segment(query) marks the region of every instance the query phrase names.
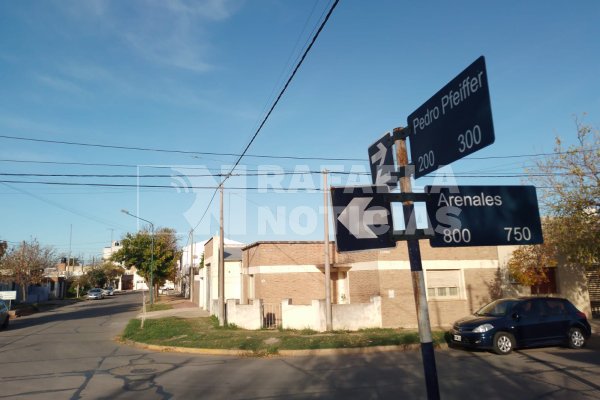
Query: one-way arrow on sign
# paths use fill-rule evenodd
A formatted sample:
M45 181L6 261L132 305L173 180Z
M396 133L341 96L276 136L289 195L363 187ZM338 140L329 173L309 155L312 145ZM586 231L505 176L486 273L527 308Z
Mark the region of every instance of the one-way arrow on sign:
M387 196L388 191L387 186L361 186L357 187L331 187L332 204L335 220L336 241L338 252L344 252L396 247L392 234L393 230L392 220L391 205Z
M338 217L338 221L348 230L351 235L358 239L373 239L378 237L375 231L375 226L388 226L387 218L388 214L387 210L381 207L368 209L366 208L374 199L368 197L362 198L357 198L352 199L348 205Z
M397 186L397 178L394 174L395 166L394 167L393 148L393 139L389 132L385 134L385 135L368 148L369 160L373 184L378 186L382 185L386 185L392 188Z

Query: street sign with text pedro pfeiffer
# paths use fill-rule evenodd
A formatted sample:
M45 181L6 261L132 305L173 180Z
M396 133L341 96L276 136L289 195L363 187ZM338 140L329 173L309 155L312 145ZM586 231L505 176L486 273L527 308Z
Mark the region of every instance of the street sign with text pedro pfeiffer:
M492 118L490 97L484 56L481 56L415 111L407 117L407 122L410 132L410 143L411 161L415 166L415 178L421 177L493 143L495 138Z
M431 247L452 247L541 244L543 239L535 186L425 186L425 192L431 194L426 202L427 214L435 235L430 241Z

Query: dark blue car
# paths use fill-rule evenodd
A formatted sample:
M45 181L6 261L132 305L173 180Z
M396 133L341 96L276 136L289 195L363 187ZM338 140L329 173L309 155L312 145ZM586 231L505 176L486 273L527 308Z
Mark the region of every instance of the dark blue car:
M565 345L577 349L583 347L591 334L591 328L585 314L580 311L566 299L550 297L530 297L526 298L507 298L494 301L486 305L472 315L461 319L455 322L450 333L451 345L492 350L501 355L508 354L515 348L549 345Z

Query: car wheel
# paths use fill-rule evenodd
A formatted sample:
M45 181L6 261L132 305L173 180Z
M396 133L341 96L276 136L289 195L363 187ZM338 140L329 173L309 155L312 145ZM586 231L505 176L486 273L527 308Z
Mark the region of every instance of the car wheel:
M515 342L514 338L511 334L504 332L499 332L495 334L493 341L493 348L496 353L500 355L507 355L513 350Z
M585 344L585 338L580 328L572 328L569 330L568 337L568 346L573 349L578 349L582 348Z

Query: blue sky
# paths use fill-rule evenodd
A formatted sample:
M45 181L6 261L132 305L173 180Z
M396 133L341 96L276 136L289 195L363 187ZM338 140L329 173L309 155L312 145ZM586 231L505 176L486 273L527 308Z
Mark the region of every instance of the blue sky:
M1 2L0 12L0 135L27 138L131 147L240 154L257 128L332 1L74 1ZM551 152L556 134L572 143L575 131L574 115L588 114L583 121L597 128L600 124L600 45L600 5L597 1L563 2L418 2L341 0L325 29L248 153L252 155L318 157L324 160L297 160L244 157L239 172L333 169L347 172L367 172L367 147L387 131L406 123L406 117L481 54L486 58L496 138L495 143L472 157L491 157ZM4 174L38 174L34 176L0 175L0 239L13 243L32 238L67 253L72 225L72 254L97 257L110 241L138 228L137 220L120 213L122 208L181 233L181 245L186 243L188 231L195 226L198 241L217 231L218 198L208 207L214 189L185 189L186 185L215 187L219 178L200 176L231 168L235 156L179 154L66 145L0 138L0 171ZM320 175L287 175L269 181L255 176L232 177L226 184L225 229L227 237L245 242L260 240L321 239L323 193L264 189L270 186L320 188ZM522 169L536 160L532 156L509 159L465 159L452 164L452 172L480 175L474 178L456 178L459 184L522 184ZM100 187L6 183L16 181L129 184L133 187ZM369 182L367 175L331 175L335 185ZM110 175L102 177L53 177L40 174ZM139 184L174 186L170 189L134 187ZM415 187L431 183L431 178L420 178ZM491 174L512 175L507 178L489 178ZM358 159L338 162L334 158Z

